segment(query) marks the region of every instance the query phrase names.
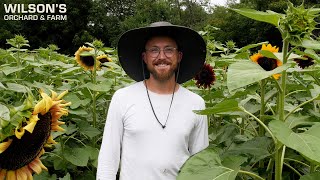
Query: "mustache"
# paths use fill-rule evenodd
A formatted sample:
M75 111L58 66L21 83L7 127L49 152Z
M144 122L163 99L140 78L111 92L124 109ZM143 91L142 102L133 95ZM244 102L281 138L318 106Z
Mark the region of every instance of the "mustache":
M172 64L171 61L169 61L164 59L161 59L153 61L153 65L165 64L170 65Z

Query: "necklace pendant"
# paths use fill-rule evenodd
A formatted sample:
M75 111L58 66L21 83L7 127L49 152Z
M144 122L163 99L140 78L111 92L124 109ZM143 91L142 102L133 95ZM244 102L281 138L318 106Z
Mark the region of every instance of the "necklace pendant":
M162 125L163 130L166 126L167 125Z

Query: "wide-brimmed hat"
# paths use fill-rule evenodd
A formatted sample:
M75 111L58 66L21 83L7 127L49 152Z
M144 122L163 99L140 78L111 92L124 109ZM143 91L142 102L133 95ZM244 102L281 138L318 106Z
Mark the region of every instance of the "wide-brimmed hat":
M184 54L180 63L180 68L177 82L181 84L193 78L201 69L205 61L206 53L206 45L202 37L195 31L189 28L182 26L173 25L168 22L155 22L146 27L138 28L130 30L124 33L120 38L118 44L118 54L121 65L127 75L136 81L141 81L149 77L149 72L144 64L145 77L143 77L142 61L142 54L145 50L145 45L148 39L149 39L153 36L160 35L165 35L173 38L176 42L179 50Z

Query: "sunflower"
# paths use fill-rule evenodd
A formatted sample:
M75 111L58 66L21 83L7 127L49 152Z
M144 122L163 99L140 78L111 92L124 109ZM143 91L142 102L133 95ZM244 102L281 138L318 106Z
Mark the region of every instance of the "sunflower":
M259 53L253 54L255 55L250 56L250 59L254 62L260 65L264 70L269 71L270 71L282 65L282 63L280 60L271 58L265 57L261 54ZM274 53L279 51L279 47L278 49L275 45L274 47L270 44L267 45L263 44L261 50L265 50ZM274 74L273 77L276 79L280 79L278 78L282 75L278 74Z
M86 70L90 70L92 71L94 67L94 56L82 56L81 53L85 52L89 52L93 50L93 48L82 46L76 51L75 55L75 59L79 65L83 67ZM100 67L100 61L96 61L96 67L99 71Z
M305 59L299 59L297 58L293 60L298 64L298 65L300 68L305 69L305 68L310 66L314 64L314 63L313 59L308 56L304 55L303 58Z
M32 114L26 122L22 123L21 127L16 128L15 132L15 136L11 136L6 139L5 142L0 143L0 179L15 180L26 180L33 179L32 174L34 172L38 174L47 169L41 162L40 157L44 152L44 146L49 146L56 143L51 136L51 131L63 131L64 129L58 126L65 123L58 120L63 115L67 115L68 111L65 107L71 104L69 101L68 103L61 99L68 91L65 91L59 95L53 90L50 97L45 93L41 91L42 100L37 103L34 108Z
M97 58L97 62L98 60L100 63L111 62L112 62L112 59L106 55L104 54L97 56L96 60ZM100 66L105 66L101 64ZM104 67L108 67L110 66L106 66Z
M198 74L195 76L196 84L199 87L197 88L201 88L201 87L205 89L208 88L212 87L211 86L214 82L216 78L215 79L215 74L213 68L210 64L204 64L204 65Z

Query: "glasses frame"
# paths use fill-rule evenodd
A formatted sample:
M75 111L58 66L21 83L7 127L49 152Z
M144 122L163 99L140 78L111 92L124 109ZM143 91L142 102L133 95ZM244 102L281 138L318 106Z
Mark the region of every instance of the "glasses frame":
M145 49L146 53L150 52L149 53L152 58L157 58L160 54L161 51L163 51L165 56L168 58L170 58L174 56L174 50L175 51L177 50L178 52L178 48L169 46L166 47L162 49L158 47L150 47L152 48ZM169 50L168 48L170 48L171 51L172 49L173 51L173 53L168 56L168 54L167 54L168 52L166 54L166 50ZM157 55L154 55L156 54L151 51L153 50L157 50Z

